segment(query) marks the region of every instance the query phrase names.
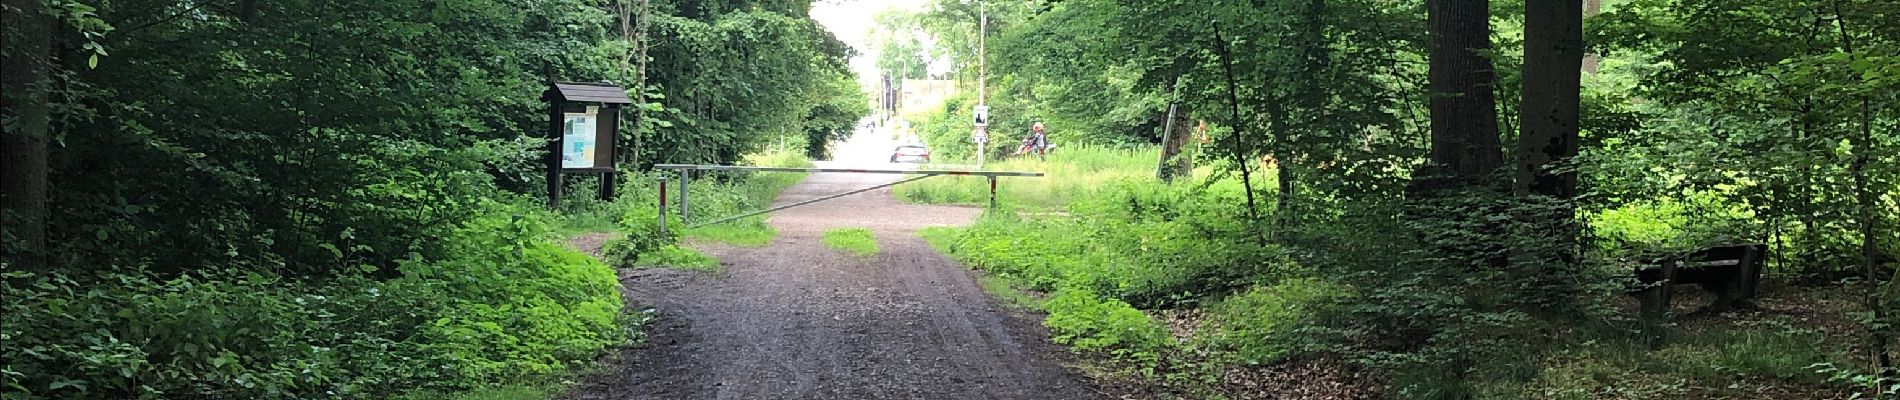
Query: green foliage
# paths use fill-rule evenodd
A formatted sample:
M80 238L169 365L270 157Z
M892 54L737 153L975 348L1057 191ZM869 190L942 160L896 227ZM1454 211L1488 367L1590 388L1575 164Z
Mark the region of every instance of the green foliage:
M878 57L875 61L875 65L879 71L890 76L895 80L905 77L918 78L925 77L929 59L919 35L916 35L917 21L914 15L891 8L879 13L873 17L878 25L872 30L870 41Z
M1028 210L1059 210L1080 199L1093 196L1115 187L1118 182L1154 182L1155 164L1159 148L1148 146L1121 148L1081 145L1051 153L1046 161L1023 157L986 162L986 170L1043 172L1046 176L1033 178L998 178L997 193L999 202ZM987 179L981 177L943 176L897 186L894 194L906 201L929 204L988 205L990 192Z
M1020 310L1042 310L1042 301L1033 296L1006 279L993 275L984 274L978 278L978 282L985 292L1006 306Z
M549 390L534 386L520 385L518 386L487 387L458 392L447 392L431 391L410 393L392 398L396 400L518 400L550 398L555 394Z
M1619 331L1580 334L1574 341L1556 344L1542 376L1524 385L1504 385L1487 389L1493 396L1503 398L1591 399L1602 398L1661 399L1696 395L1689 389L1701 388L1728 396L1754 396L1754 386L1772 382L1800 386L1818 386L1830 377L1815 371L1815 366L1839 362L1826 346L1818 332L1775 320L1760 324L1731 327L1712 327L1688 332L1664 349L1652 352L1637 334Z
M870 113L869 97L850 74L833 74L830 80L819 90L821 94L816 97L817 104L811 107L804 124L805 133L804 154L808 159L829 159L829 144L847 139L854 132L859 120Z
M1006 147L1034 121L1045 121L1062 147L1048 164L1010 160L986 165L998 169L1051 170L1049 184L1003 186L1002 201L1011 208L960 232L925 232L932 243L986 271L1040 291L1067 291L1070 300L1120 301L1137 310L1198 307L1213 299L1271 309L1280 301L1307 306L1298 312L1249 314L1215 305L1225 319L1250 321L1209 346L1247 353L1243 360L1268 361L1308 350L1335 353L1381 373L1401 398L1493 397L1537 379L1550 349L1569 345L1566 330L1615 317L1632 260L1733 242L1769 242L1777 271L1799 272L1817 282L1867 278L1866 305L1893 306L1890 270L1866 266L1895 258L1887 232L1900 218L1900 178L1894 69L1896 34L1879 23L1900 17L1884 1L1611 1L1588 24L1599 68L1582 81L1582 158L1554 168L1578 171L1580 195L1570 199L1515 194L1504 170L1491 187L1448 190L1426 165L1425 16L1418 1L990 1L988 97L993 142ZM1154 156L1128 157L1126 177L1100 172L1063 173L1080 160L1062 158L1073 147L1155 142L1169 104L1208 130L1200 159L1202 184L1190 191L1149 182ZM1782 376L1824 352L1777 336L1748 333L1678 356L1716 369L1670 369L1657 374L1702 385ZM1512 156L1523 24L1521 2L1492 2L1496 67L1506 156ZM936 38L956 77L973 87L976 2L943 0L909 20ZM935 110L909 117L939 158L965 164L978 150L967 139L971 89ZM982 204L989 199L985 180L920 181L897 189L909 202ZM1273 174L1255 175L1253 192L1234 187L1239 167L1256 163ZM1075 333L1106 318L1059 318ZM1869 333L1891 332L1892 322L1866 318ZM1770 357L1768 345L1799 349ZM1596 384L1641 380L1626 374Z
M764 217L754 217L738 221L688 229L689 236L698 239L704 239L744 247L762 247L770 244L777 234L776 230L765 224Z
M1206 188L1182 187L1164 188L1123 181L1109 186L1100 197L1078 202L1070 207L1070 218L1015 218L1005 215L987 215L950 246L952 253L991 273L1019 280L1034 290L1051 291L1070 284L1141 307L1153 307L1176 304L1192 304L1203 297L1228 292L1291 270L1291 263L1281 249L1262 249L1244 233L1244 224L1240 224L1234 183L1220 183Z
M765 246L776 236L776 231L764 223L764 216L689 229L676 208L667 210L667 233L660 234L658 203L642 196L624 196L609 204L601 205L598 209L619 210L618 229L625 236L604 243L603 252L613 265L625 267L661 265L706 267L717 262L684 248L671 248L683 237L718 241L741 246ZM696 222L762 209L768 205L785 189L803 179L805 173L762 172L764 173L706 175L694 179L688 188L688 206ZM626 192L657 194L659 178L669 179L668 195L676 205L679 200L679 180L676 174L656 172L631 179L625 186ZM759 166L808 167L813 164L801 154L789 151L769 151L747 156L748 163Z
M635 206L626 208L626 215L621 219L619 231L626 235L604 244L603 253L618 266L628 266L640 256L674 244L679 242L682 223L676 215L669 215L666 224L676 228L669 229L662 233L660 229L659 212L656 208Z
M1162 351L1174 342L1167 331L1144 313L1119 300L1105 299L1085 289L1065 289L1055 292L1043 305L1049 314L1043 324L1050 328L1057 343L1069 345L1081 350L1106 351L1119 358L1150 366L1158 362Z
M1716 5L1687 1L1633 1L1616 5L1590 23L1593 37L1607 53L1605 89L1628 91L1618 112L1630 120L1605 130L1587 173L1602 182L1609 205L1653 197L1681 199L1697 193L1720 192L1723 201L1751 213L1744 227L1759 241L1774 244L1800 264L1777 267L1822 276L1858 264L1858 238L1851 234L1863 220L1857 209L1870 206L1882 226L1898 219L1888 198L1900 189L1893 148L1900 143L1893 130L1877 128L1897 120L1894 82L1871 63L1895 53L1900 34L1870 27L1871 21L1894 19L1892 7L1880 2L1850 1L1742 1ZM1855 196L1864 189L1875 195L1866 205ZM1856 169L1867 178L1863 184L1855 179Z
M690 248L674 245L668 245L651 252L641 254L638 259L626 264L633 267L666 267L716 273L720 271L720 262L715 258L706 255Z
M826 246L846 252L858 257L871 257L878 253L879 247L871 232L867 229L861 228L836 228L825 231L821 240Z
M855 84L845 60L855 53L808 17L809 2L752 3L716 1L712 2L654 2L659 12L651 17L648 82L657 84L666 104L662 111L648 115L667 122L668 129L641 133L643 146L637 160L662 162L730 164L781 139L797 143L814 155L822 155L824 144L816 140L841 136L868 111L868 98Z
M863 98L843 64L851 51L808 17L810 2L656 2L649 36L651 66L640 73L616 19L599 1L482 2L476 1L341 3L303 0L212 4L166 0L29 2L49 9L6 7L2 13L53 16L75 29L57 32L49 81L53 132L49 230L53 268L31 271L6 268L1 384L5 398L383 398L414 389L445 393L546 380L628 339L613 271L600 262L551 242L550 219L563 235L615 227L645 234L657 221L657 210L629 207L651 199L633 195L606 202L586 200L592 177L557 182L576 192L554 217L522 193L540 192L546 104L538 97L548 80L619 82L647 100L625 110L623 134L633 169L656 162L733 162L777 139L820 149L864 113ZM616 252L686 259L668 236L630 234ZM720 178L690 190L734 192L732 204L759 205L756 194L791 184L782 178L731 189L714 188ZM623 193L653 193L649 179L631 179ZM10 133L16 109L10 101L5 112ZM492 396L509 397L529 392L497 389ZM0 235L0 248L13 249L12 236Z
M1304 347L1297 340L1303 337L1296 331L1309 324L1314 324L1320 308L1336 303L1339 297L1346 294L1344 289L1320 280L1307 278L1286 279L1271 285L1256 286L1249 290L1236 294L1208 307L1221 328L1206 339L1208 346L1230 352L1241 362L1249 364L1266 364L1303 352L1313 352L1317 347Z
M1066 215L1041 218L1016 217L1010 212L987 214L972 227L927 229L920 233L936 247L988 273L984 285L1008 303L1038 304L1015 288L1054 293L1039 305L1049 314L1045 322L1059 341L1081 350L1099 350L1147 375L1184 367L1192 360L1171 359L1183 348L1146 310L1194 306L1232 296L1221 318L1233 320L1232 331L1213 336L1207 348L1229 354L1244 352L1264 356L1270 348L1286 348L1293 345L1253 341L1293 327L1306 313L1252 309L1267 302L1297 309L1310 302L1326 301L1334 287L1302 280L1280 281L1302 273L1281 248L1262 248L1244 232L1236 182L1218 180L1204 186L1157 186L1146 180L1121 181L1097 177L1107 183L1096 190L1075 195ZM1112 168L1093 172L1115 174Z
M410 258L396 265L393 279L370 279L378 270L368 264L323 281L296 281L278 275L228 268L208 268L178 277L128 269L81 273L36 273L8 270L4 296L7 373L3 385L33 398L156 398L186 396L251 398L377 397L419 388L454 390L495 383L524 381L562 372L629 338L615 273L595 259L545 240L546 228L536 220L513 217L504 209L486 214L450 231L448 258Z

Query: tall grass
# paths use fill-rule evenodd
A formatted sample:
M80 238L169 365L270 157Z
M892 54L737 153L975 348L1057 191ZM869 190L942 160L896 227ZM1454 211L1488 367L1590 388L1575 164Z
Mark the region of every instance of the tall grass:
M1509 399L1594 399L1755 398L1764 386L1829 391L1827 376L1815 371L1815 365L1831 363L1853 364L1830 348L1819 333L1786 320L1772 319L1760 323L1684 330L1665 348L1652 351L1639 335L1615 330L1578 334L1561 343L1536 378L1526 382L1501 380L1478 385L1489 397Z
M625 194L609 204L597 206L610 210L620 237L606 243L603 248L604 255L615 266L633 268L659 266L715 271L719 268L717 260L677 244L680 237L724 242L742 246L763 246L769 244L777 232L765 223L762 216L688 229L686 221L678 214L679 196L684 192L690 195L691 222L704 222L765 208L786 188L802 180L806 174L778 172L746 173L695 173L690 185L679 185L678 171L657 171L636 176L627 183ZM772 151L747 157L752 165L797 167L813 165L800 154L786 151ZM665 211L658 208L659 180L663 178L674 180L666 195L675 200ZM667 232L663 235L659 229L662 212L666 213ZM566 224L571 227L588 227L594 224L582 220ZM575 213L575 215L596 215L600 213Z
M611 201L597 200L597 180L581 180L572 183L554 222L555 231L563 237L592 232L610 232L616 230L621 219L633 208L657 209L658 180L663 177L668 180L669 213L678 218L680 193L678 171L654 171L644 174L633 175L621 184L617 198ZM774 172L738 173L695 173L689 189L689 210L694 222L702 222L765 208L785 189L804 179L807 173ZM683 230L686 237L744 246L761 246L769 244L777 232L765 224L763 215L725 223ZM773 150L747 156L745 164L757 166L790 167L812 167L811 161L796 151Z
M1025 171L1046 173L1044 177L999 177L997 193L1000 202L1024 209L1061 209L1075 200L1095 196L1114 183L1123 181L1142 182L1156 181L1155 172L1159 148L1153 146L1131 147L1084 146L1060 147L1044 160L1031 157L1017 157L986 163L982 169L992 171ZM990 201L988 180L982 177L947 176L927 179L898 186L894 189L899 198L915 203L985 205Z
M803 180L809 174L788 172L753 172L748 173L709 175L695 179L691 186L689 210L693 224L764 209L769 206L783 190ZM765 223L765 216L761 215L734 221L684 230L687 237L722 242L735 245L755 247L768 245L778 232ZM756 166L781 167L814 167L813 163L801 153L793 151L775 150L747 156L746 164Z

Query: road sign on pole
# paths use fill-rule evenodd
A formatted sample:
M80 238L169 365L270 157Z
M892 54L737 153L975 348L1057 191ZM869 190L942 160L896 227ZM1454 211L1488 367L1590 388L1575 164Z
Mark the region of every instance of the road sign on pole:
M985 126L979 125L973 132L972 138L976 144L977 167L980 169L984 163L985 154L987 151L987 140L988 142L987 129Z
M975 115L974 122L975 126L980 128L988 126L989 116L989 108L985 105L976 105L973 110L973 114Z

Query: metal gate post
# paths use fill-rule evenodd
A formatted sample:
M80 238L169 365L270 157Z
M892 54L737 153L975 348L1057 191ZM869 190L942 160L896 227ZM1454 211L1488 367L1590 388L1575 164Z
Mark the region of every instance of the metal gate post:
M667 179L663 176L658 178L659 185L658 227L662 238L666 237L667 231L666 225L667 221Z
M688 199L688 193L690 190L690 170L680 170L681 177L680 181L679 212L681 214L683 223L690 223Z
M989 207L993 210L997 208L996 188L997 182L997 176L989 176L988 181L990 190Z

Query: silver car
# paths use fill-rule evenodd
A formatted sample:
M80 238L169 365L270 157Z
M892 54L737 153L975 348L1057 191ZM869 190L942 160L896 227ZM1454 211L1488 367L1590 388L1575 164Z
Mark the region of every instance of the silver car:
M907 162L926 163L930 162L930 153L926 147L917 145L904 145L896 147L890 158L890 163Z

